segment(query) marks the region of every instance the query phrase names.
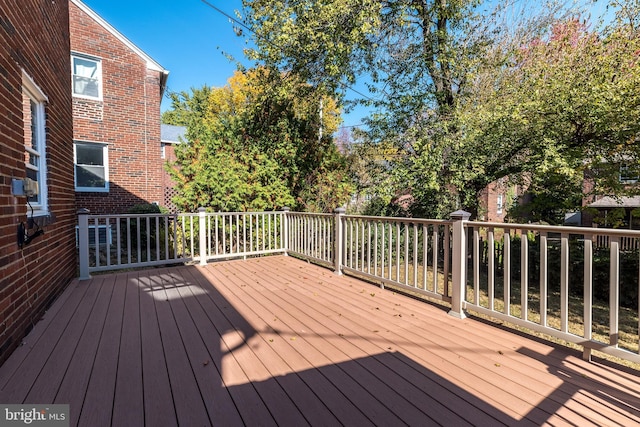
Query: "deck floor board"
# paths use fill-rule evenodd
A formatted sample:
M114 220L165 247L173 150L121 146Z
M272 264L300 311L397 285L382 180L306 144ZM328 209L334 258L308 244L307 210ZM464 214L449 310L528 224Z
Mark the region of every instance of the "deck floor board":
M0 369L0 400L4 403L69 403L71 408L71 424L84 426L157 425L472 425L640 425L640 373L597 359L588 363L575 351L473 318L459 319L447 315L446 310L287 256L275 256L194 266L169 267L97 276L86 282L73 282Z

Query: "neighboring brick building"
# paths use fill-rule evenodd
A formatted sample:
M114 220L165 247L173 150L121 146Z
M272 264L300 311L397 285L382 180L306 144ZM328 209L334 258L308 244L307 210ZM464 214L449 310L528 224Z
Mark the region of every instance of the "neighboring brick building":
M611 196L613 192L595 191L593 178L587 172L583 181L583 194L587 195L582 200L583 209L581 217L581 225L590 227L592 226L622 228L640 230L640 196ZM627 163L623 163L618 166L620 170L618 178L621 184L628 190L637 190L640 185L640 166L637 162L631 168Z
M163 177L163 161L161 157L160 132L160 106L168 74L166 70L79 0L70 0L70 23L74 132L75 185L77 206L99 214L124 213L135 204L156 202L161 204L164 198Z
M514 199L517 198L520 203L526 203L527 198L525 190L525 186L510 182L509 178L505 177L497 180L491 183L483 190L479 196L479 211L477 220L491 222L506 222L509 209L513 207Z
M70 78L69 11L67 1L17 0L0 1L0 357L1 364L30 329L36 324L53 301L75 276L77 262L73 229L77 220L73 189L72 99L69 87ZM28 198L23 195L23 180L27 176L38 183L39 193ZM18 244L19 238L24 238L26 232L28 243ZM27 206L28 201L33 208L33 217Z

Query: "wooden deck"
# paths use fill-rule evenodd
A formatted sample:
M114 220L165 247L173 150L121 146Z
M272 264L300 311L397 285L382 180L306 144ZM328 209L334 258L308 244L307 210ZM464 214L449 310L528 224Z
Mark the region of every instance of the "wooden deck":
M640 376L635 372L600 361L586 363L576 352L531 339L473 319L457 320L442 309L289 257L275 256L264 258L98 276L86 282L74 282L49 311L0 370L0 403L70 403L72 425L93 426L319 425L380 426L411 425L640 425Z

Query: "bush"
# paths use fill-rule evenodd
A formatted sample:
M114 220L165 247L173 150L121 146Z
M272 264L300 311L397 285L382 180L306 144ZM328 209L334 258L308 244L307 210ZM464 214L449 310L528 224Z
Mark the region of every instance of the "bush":
M131 242L131 247L134 251L138 244L138 231L140 236L140 245L142 250L145 251L147 246L148 240L150 245L152 253L155 253L155 250L159 244L162 252L166 235L165 224L163 220L158 221L159 229L157 234L156 231L156 222L154 217L149 222L149 230L147 230L147 223L146 219L140 219L140 231L138 228L138 221L134 218L121 220L121 228L124 234L126 243L126 237L127 223L129 223L129 227ZM153 214L160 215L168 213L168 210L155 204L139 204L133 206L127 210L127 214L140 215ZM156 241L156 234L159 240ZM153 256L151 253L146 255Z

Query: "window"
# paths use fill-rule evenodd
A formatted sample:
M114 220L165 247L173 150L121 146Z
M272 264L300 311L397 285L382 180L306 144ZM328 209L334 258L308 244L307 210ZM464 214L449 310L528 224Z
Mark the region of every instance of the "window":
M634 164L624 163L620 165L620 183L631 184L638 182L639 177L640 173L640 165Z
M79 192L109 192L108 164L108 146L105 144L86 142L74 142L74 149L75 181L75 189Z
M82 56L72 55L72 75L73 95L83 97L94 99L102 99L102 87L101 62L99 59Z
M500 194L498 195L497 196L496 204L497 206L497 214L502 214L503 210L503 196L504 195Z
M48 99L30 77L23 72L22 82L23 86L22 94L25 148L25 163L26 177L36 181L38 186L38 193L27 198L28 202L33 210L34 215L48 215L47 196L47 176L46 153L46 127L45 104Z

